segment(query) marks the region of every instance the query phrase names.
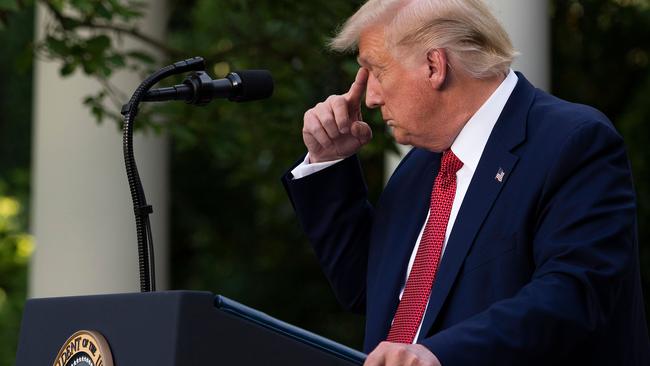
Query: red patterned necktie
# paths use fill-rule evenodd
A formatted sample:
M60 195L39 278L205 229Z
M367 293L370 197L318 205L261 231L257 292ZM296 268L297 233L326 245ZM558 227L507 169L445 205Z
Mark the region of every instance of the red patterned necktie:
M431 196L429 216L423 232L419 247L400 302L387 338L388 342L405 343L412 343L422 320L430 295L440 260L442 250L448 222L456 190L456 172L464 165L450 149L443 153L440 169L435 179Z

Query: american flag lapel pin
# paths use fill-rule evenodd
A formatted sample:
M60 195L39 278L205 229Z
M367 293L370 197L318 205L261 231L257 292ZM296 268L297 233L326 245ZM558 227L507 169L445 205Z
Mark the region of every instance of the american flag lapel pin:
M499 167L498 171L495 177L495 181L496 180L500 183L502 183L504 178L505 174L504 170L500 167Z

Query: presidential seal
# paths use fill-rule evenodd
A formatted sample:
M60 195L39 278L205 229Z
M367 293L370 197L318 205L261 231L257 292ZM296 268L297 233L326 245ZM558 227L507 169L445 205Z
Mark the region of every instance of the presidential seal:
M81 330L70 336L60 350L54 361L53 366L114 366L109 346L104 337L98 331L93 331Z

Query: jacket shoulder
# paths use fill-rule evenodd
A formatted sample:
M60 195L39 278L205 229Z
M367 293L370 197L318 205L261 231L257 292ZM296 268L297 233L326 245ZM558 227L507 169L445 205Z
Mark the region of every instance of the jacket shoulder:
M565 137L569 135L574 131L583 128L603 129L620 137L611 121L600 111L590 106L582 104L570 102L549 94L536 88L535 97L528 114L528 136L533 137L538 134L545 135L548 143L553 143L555 138Z

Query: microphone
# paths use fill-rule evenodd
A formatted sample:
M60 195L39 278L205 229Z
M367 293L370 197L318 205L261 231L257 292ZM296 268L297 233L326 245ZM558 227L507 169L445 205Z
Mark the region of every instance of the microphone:
M216 98L226 98L231 101L242 102L264 99L269 97L273 94L274 85L272 77L269 71L265 70L243 70L229 73L226 78L213 80L203 71L196 72L188 76L181 84L170 87L161 88L149 90L142 100L148 102L175 100L184 100L186 103L196 105L204 105Z

